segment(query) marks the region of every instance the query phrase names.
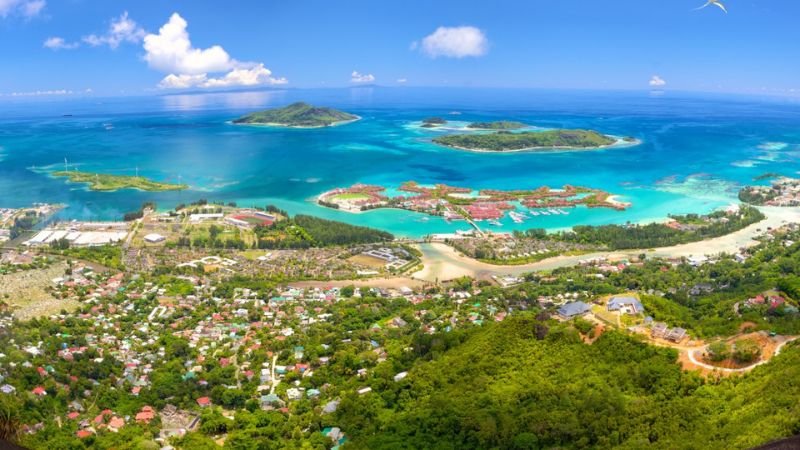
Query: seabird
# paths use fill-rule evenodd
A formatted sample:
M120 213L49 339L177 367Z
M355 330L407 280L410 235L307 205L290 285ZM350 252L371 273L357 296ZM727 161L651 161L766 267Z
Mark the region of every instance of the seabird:
M707 3L700 7L695 9L696 10L704 9L705 8L710 5L714 5L717 6L721 9L727 14L727 10L723 3L722 5L721 0L707 0Z

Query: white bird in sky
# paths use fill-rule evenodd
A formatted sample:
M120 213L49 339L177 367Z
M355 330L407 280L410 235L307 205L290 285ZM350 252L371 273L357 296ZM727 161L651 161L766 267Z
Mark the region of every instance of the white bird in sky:
M727 10L723 3L719 0L707 0L707 3L700 7L695 9L696 10L704 9L705 8L711 5L713 5L717 6L721 9L727 14Z

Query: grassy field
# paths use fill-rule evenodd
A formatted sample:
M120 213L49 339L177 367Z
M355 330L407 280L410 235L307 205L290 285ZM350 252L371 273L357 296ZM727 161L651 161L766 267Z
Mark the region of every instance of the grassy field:
M60 171L52 173L54 177L66 177L72 182L89 184L89 189L97 191L113 191L121 189L136 189L146 191L162 191L183 190L189 187L185 184L177 184L158 182L139 176L127 176L121 175L99 174L87 172L71 171Z
M337 194L332 197L332 199L337 200L355 200L368 199L369 197L368 195L360 193L340 193L342 194Z

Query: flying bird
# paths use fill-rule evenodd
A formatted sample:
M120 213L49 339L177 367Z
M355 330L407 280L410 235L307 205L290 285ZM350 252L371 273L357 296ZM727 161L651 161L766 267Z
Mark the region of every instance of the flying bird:
M711 5L713 5L717 6L721 9L727 14L727 10L723 3L719 0L707 0L707 3L698 8L694 9L697 10L703 9Z

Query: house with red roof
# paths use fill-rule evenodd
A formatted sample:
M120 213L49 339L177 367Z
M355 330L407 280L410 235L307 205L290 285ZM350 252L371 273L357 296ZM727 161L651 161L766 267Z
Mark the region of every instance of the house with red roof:
M196 400L199 406L202 407L207 407L211 405L212 403L209 397L201 397Z
M83 430L78 430L76 433L76 437L83 439L90 437L93 433L90 431L86 429L81 429Z
M36 386L32 391L33 394L37 396L44 396L47 394L45 388L41 386Z
M135 419L137 422L144 423L148 423L155 418L155 411L152 407L148 406L143 406L140 412L136 413Z

